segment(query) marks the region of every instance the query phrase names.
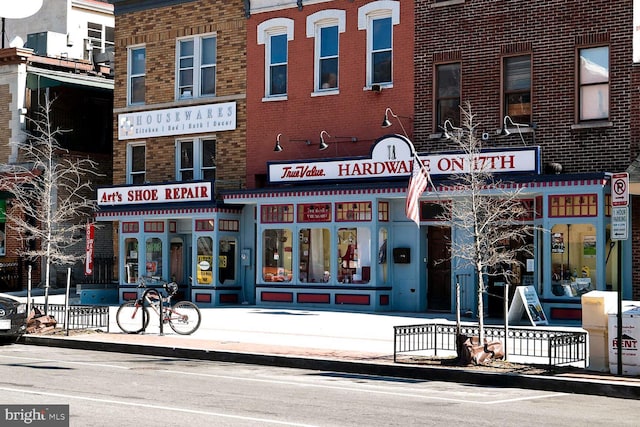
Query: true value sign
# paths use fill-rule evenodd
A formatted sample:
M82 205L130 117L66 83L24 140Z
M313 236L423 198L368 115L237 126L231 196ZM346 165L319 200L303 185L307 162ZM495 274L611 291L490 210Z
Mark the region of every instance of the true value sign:
M345 180L352 179L379 179L409 176L412 172L413 162L412 143L402 135L388 135L378 140L372 148L370 157L362 157L337 160L333 159L325 161L318 160L309 162L268 162L269 181L273 183L302 183L308 181ZM499 150L484 150L470 159L465 153L457 152L420 156L421 160L431 175L448 175L464 173L474 170L496 173L530 172L539 173L539 147L526 147L521 149Z

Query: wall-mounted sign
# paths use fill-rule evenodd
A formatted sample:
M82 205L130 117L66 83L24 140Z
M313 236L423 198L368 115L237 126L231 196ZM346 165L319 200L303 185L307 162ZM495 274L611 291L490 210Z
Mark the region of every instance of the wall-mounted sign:
M191 182L189 183L179 183L158 185L103 188L97 189L97 201L99 206L114 206L136 204L159 203L189 202L198 201L212 201L212 182Z
M331 221L332 217L331 212L331 204L302 204L298 206L298 222L326 222Z
M165 136L233 130L236 128L236 102L201 105L168 109L138 112L124 113L118 115L118 140L124 140L161 136Z
M269 182L300 183L307 181L358 179L377 179L407 177L412 173L413 156L410 141L401 135L390 135L379 139L372 148L371 156L338 160L302 162L268 162ZM431 175L451 175L467 173L473 170L481 170L492 173L539 172L539 147L524 147L520 149L502 150L484 150L470 160L464 152L457 152L420 156L423 163Z

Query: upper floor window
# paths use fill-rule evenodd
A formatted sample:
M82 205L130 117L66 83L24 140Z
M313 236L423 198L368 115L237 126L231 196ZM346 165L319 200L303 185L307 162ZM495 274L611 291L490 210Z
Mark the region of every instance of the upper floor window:
M95 60L97 54L103 53L109 49L113 49L115 41L114 27L104 26L102 24L89 22L87 24L87 39L91 44L93 59Z
M443 64L436 66L436 117L438 126L443 126L446 120L450 120L454 126L460 126L460 113L459 109L460 105L460 63L452 63L448 64Z
M393 26L399 24L399 12L400 2L396 1L376 1L359 8L358 23L359 30L367 29L367 87L376 84L391 85L393 81Z
M177 145L176 161L177 175L177 180L181 181L198 180L202 179L207 180L215 180L216 163L215 152L215 139L201 139L196 139L179 141Z
M146 148L144 144L131 144L127 146L127 184L144 184L146 181Z
M215 36L205 36L178 40L177 53L177 98L181 99L212 95L215 95L216 77L216 61L217 41Z
M531 123L531 59L529 55L509 57L504 58L504 115L508 115L515 123Z
M129 48L128 61L128 104L137 104L145 102L145 87L146 65L146 47L135 47Z
M276 18L265 21L258 25L258 30L257 35L259 44L265 44L265 96L282 98L287 95L288 63L288 42L293 39L293 20L286 18Z
M608 119L609 115L609 46L602 46L600 47L579 49L579 120L597 120Z
M335 10L331 9L321 11L310 15L307 19L307 37L315 37L314 84L314 91L319 92L335 92L338 88L339 66L339 33L345 32L345 10Z

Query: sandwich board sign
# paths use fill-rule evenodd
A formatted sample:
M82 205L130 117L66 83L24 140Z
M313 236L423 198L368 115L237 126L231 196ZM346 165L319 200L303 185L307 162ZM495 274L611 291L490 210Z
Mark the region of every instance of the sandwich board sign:
M533 326L548 325L548 321L541 304L534 286L517 286L515 292L513 299L509 308L508 315L509 324L510 323L516 324L520 322L524 314L526 313L527 317Z

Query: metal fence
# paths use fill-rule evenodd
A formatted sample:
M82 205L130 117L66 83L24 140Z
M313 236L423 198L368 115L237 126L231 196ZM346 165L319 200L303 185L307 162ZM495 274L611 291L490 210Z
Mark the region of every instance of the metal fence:
M72 330L79 329L91 329L106 328L107 333L109 328L109 306L69 305L69 318L68 329ZM48 315L52 316L60 326L67 330L65 314L65 305L61 304L48 304ZM45 304L37 303L32 306L44 313L45 308Z
M501 341L505 347L505 351L508 356L515 356L543 360L550 366L560 366L578 363L587 363L587 332L585 331L509 327L506 340L504 327L492 326L485 326L484 334L488 341ZM456 346L458 329L455 324L433 324L394 326L394 363L399 353L420 352L432 352L436 357L439 350L449 352L457 350ZM479 336L479 329L477 325L463 325L460 330L460 334L468 336Z

